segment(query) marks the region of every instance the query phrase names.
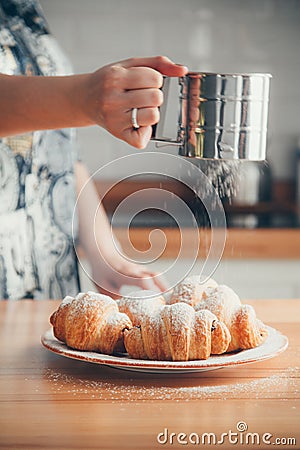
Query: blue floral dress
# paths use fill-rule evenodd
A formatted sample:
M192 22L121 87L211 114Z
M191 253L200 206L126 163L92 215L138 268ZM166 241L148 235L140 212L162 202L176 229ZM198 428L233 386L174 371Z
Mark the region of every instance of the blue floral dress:
M32 298L36 299L59 298L77 293L79 289L78 269L73 242L73 234L76 239L77 222L73 215L75 200L74 164L77 158L74 130L70 129L40 131L0 139L0 298L11 299ZM39 5L35 0L0 0L0 73L11 75L42 76L67 75L72 72L71 66L50 32Z

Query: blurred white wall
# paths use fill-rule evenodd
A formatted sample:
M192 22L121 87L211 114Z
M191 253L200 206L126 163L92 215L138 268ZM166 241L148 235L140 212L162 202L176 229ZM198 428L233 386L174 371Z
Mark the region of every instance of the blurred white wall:
M40 0L52 30L71 59L76 73L91 71L108 63L132 56L147 56L161 54L167 55L176 62L185 64L192 70L235 72L268 72L273 75L269 118L268 157L275 179L291 179L295 178L294 163L296 142L300 134L300 93L299 84L300 62L300 1L296 0L91 0ZM113 159L136 151L98 127L79 130L79 139L83 157L92 172ZM147 150L155 150L154 145L150 144ZM112 173L111 177L123 175Z

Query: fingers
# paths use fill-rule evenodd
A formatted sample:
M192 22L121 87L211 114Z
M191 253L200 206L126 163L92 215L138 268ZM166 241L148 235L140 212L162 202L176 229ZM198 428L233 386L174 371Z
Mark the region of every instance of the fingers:
M162 292L165 292L168 288L168 286L162 275L156 272L148 272L148 276L150 276L153 284Z
M136 112L136 122L139 127L145 127L156 124L159 120L160 116L159 109L156 107L153 108L148 107L144 108L138 108ZM131 131L137 131L138 127L135 129L133 129L133 124L132 113L133 109L129 110L120 117L120 122L119 126L120 130L124 130L128 129Z
M142 267L137 265L136 267L135 265L135 277L138 277L138 281L137 279L138 284L142 289L151 290L156 287L162 292L165 292L168 288L166 281L163 278L159 273L151 271L146 269L146 270Z
M137 122L139 126L139 129L134 129L132 125L131 118L132 110L127 112L123 119L125 122L124 126L123 135L126 141L131 145L139 149L145 148L151 137L152 133L152 129L151 125L156 124L159 120L159 116L160 116L158 108L142 108L137 110Z
M137 275L132 282L132 286L133 285L142 289L143 290L152 290L153 292L154 286L158 287L159 291L164 292L166 289L163 283L156 283L152 277L150 276L138 277ZM117 299L123 296L120 294L119 290L121 286L117 287L111 283L106 283L105 287L100 286L96 285L98 292L104 295L106 295L116 300Z
M136 283L138 287L139 287L143 290L152 290L153 288L153 283L152 283L150 278L139 278Z
M157 88L158 89L152 88L144 88L146 89L130 90L125 92L122 101L124 102L124 106L126 105L128 109L134 108L155 107L160 107L163 102L163 94L161 90Z
M124 75L122 82L123 86L122 87L127 90L130 90L154 88L158 89L162 87L163 81L163 76L157 71L151 68L147 67L133 67L125 70Z
M152 290L152 291L157 287L160 292L165 292L167 289L167 287L163 281L160 281L158 277L153 277L155 278L141 278L139 281L139 285L142 289L147 290Z
M158 123L160 118L159 107L163 101L163 93L158 89L141 89L126 92L126 97L124 101L131 108L123 116L120 124L123 131L123 137L126 142L135 147L141 149L146 147L152 135L152 129L151 125ZM132 125L132 108L137 108L136 121L140 128L135 130Z
M153 290L156 286L160 292L164 292L167 290L167 286L165 282L157 275L153 276L140 278L137 282L138 286L142 288L144 290Z
M152 133L152 128L153 127L150 126L146 127L140 127L140 128L136 130L131 127L123 131L123 140L127 142L130 145L138 149L144 149L147 145L151 137Z
M146 108L138 108L136 114L136 120L139 126L142 127L156 124L159 120L160 116L159 110L157 107L153 108L148 107ZM125 117L126 126L124 127L127 128L128 126L132 127L132 111L131 109Z
M117 290L112 286L107 286L107 289L105 289L97 285L96 287L97 287L98 292L102 294L102 295L106 295L116 300L122 297L122 295L115 292Z
M161 292L163 292L167 291L169 287L168 286L165 280L160 276L157 276L153 278L153 281L154 283Z

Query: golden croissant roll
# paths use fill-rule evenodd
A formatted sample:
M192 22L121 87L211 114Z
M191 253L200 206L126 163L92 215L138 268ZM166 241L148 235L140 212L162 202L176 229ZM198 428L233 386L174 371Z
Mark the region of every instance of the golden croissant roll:
M231 337L231 341L227 351L232 351L240 349L248 349L256 347L263 343L267 336L267 328L256 316L255 309L251 306L242 304L237 294L230 288L224 285L220 285L216 287L209 288L203 293L202 300L195 305L195 311L205 310L209 310L221 321L226 325L229 330Z
M196 276L191 276L186 278L175 287L170 298L169 304L171 304L179 302L183 302L193 306L203 299L202 298L203 293L207 288L211 287L215 287L218 285L216 281L212 279L208 279L205 283L200 283L200 277Z
M139 326L145 314L150 314L161 308L166 302L162 295L160 295L149 290L139 290L131 293L127 296L125 296L120 299L116 301L120 312L125 313L130 319L133 325L135 326Z
M217 319L215 315L210 312L205 310L197 312L189 305L185 303L177 303L175 304L162 306L151 313L145 314L141 321L141 325L124 331L124 341L125 347L130 357L139 359L186 361L190 360L207 359L212 354L222 354L227 350L230 340L230 334L226 326Z
M94 351L106 354L110 354L123 349L123 330L133 326L128 316L119 312L116 302L108 296L99 294L92 292L78 294L75 298L67 296L50 318L50 323L52 324L55 337L74 349L90 351Z

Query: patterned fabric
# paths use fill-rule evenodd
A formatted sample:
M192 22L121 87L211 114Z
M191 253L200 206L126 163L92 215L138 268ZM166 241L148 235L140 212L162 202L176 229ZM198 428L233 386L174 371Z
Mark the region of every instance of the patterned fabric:
M79 291L78 272L72 237L72 220L75 201L74 163L77 158L74 129L42 131L0 139L0 297L13 299L28 298L42 299L49 298L63 298L66 294L73 295ZM50 33L39 4L33 0L0 0L0 72L11 75L33 75L44 76L63 75L72 73L70 65L54 38ZM73 226L76 234L77 226L75 218Z

